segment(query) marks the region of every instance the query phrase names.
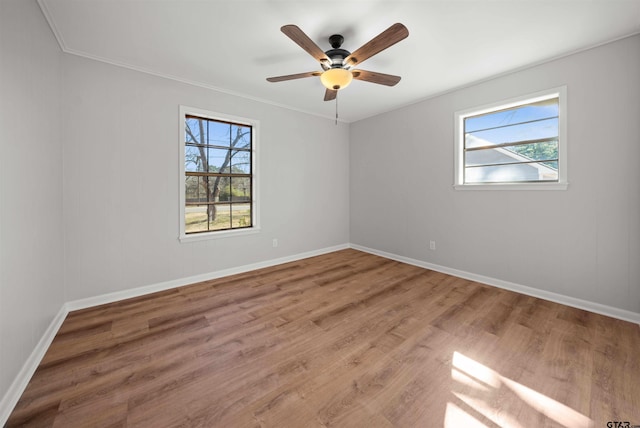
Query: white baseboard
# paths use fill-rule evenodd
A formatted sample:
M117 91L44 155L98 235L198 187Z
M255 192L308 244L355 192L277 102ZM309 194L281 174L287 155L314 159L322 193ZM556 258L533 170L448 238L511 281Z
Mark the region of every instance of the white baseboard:
M140 296L156 292L163 291L191 284L224 277L281 264L349 248L349 244L339 245L269 260L208 273L164 282L97 296L88 298L71 301L66 304L69 311L78 310Z
M27 359L24 364L0 402L0 426L4 426L14 408L53 340L68 313L67 306L63 304L61 308L53 319L45 332Z
M122 300L200 282L303 259L344 249L351 248L390 259L463 278L570 306L635 323L640 324L640 314L600 304L529 287L438 265L354 244L344 244L312 251L203 274L97 296L65 303L54 318L0 402L0 427L5 424L68 313L72 311Z
M223 277L307 258L349 248L349 243L335 246L250 264L209 273L150 285L68 302L62 305L61 309L54 318L0 402L0 426L4 426L14 408L25 389L64 320L69 312L157 292L195 283Z
M586 310L592 312L633 323L640 324L640 313L625 310L564 295L493 278L475 274L468 272L434 264L411 258L373 249L355 244L350 244L351 248L390 259L436 271L465 279L528 295L568 306Z

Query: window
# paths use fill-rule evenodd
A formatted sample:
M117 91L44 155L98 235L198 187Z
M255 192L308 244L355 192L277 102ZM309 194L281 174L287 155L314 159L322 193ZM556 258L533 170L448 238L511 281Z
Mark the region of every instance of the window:
M219 114L181 107L181 135L182 145L181 174L183 181L181 188L181 238L224 236L231 232L256 230L256 216L255 149L257 122L244 119L226 117Z
M567 189L566 170L566 142L565 121L566 87L555 89L456 113L455 117L456 129L456 171L455 184L457 189Z

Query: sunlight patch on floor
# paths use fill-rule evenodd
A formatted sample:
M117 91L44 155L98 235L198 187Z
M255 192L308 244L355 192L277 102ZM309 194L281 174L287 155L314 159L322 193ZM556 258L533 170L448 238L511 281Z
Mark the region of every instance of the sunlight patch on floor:
M539 418L547 418L567 428L593 428L595 424L592 420L571 408L551 398L502 375L496 371L458 352L454 352L452 364L452 379L461 387L461 391L452 391L453 395L476 413L489 420L500 427L528 427L534 421L528 420L519 420L519 416L526 414L529 420L532 414ZM445 417L445 428L453 428L460 425L461 421L468 421L465 426L486 426L470 413L454 403L448 402ZM519 414L512 414L514 410Z
M446 408L445 418L444 423L445 428L463 427L468 428L487 428L487 426L479 421L462 409L453 403L448 402Z

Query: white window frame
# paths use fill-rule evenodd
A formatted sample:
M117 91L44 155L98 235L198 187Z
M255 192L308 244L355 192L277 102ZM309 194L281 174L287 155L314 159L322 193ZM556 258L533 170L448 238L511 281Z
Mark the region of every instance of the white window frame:
M455 166L454 189L459 190L566 190L568 186L567 171L567 147L568 143L567 134L567 94L566 85L546 90L488 104L478 107L458 111L454 113L455 138L455 151L454 156ZM548 182L537 182L517 183L513 182L495 183L464 183L464 122L465 118L510 108L525 104L541 101L553 98L559 98L558 111L559 115L558 132L558 181Z
M179 128L180 166L180 193L179 197L180 213L179 238L180 242L188 242L232 237L258 233L260 229L259 222L259 210L260 206L259 199L259 152L258 148L259 128L259 121L251 119L180 105L179 112L180 124ZM252 227L246 228L214 231L190 234L186 233L185 217L186 197L185 178L185 147L186 115L191 115L219 121L231 122L252 127L252 193L251 197L252 211Z

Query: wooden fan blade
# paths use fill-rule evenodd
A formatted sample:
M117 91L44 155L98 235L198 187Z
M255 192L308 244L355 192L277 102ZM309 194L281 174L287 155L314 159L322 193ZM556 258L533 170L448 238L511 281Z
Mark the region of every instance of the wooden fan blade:
M318 61L320 62L327 61L331 61L322 49L305 34L300 28L295 25L286 25L281 27L281 31L286 35L293 41L301 47Z
M344 63L348 66L352 66L361 63L372 56L408 37L409 33L407 28L402 23L396 23L387 29L358 49L346 58Z
M324 99L324 101L330 101L335 99L337 95L338 90L326 89Z
M352 74L354 79L365 81L373 83L380 84L388 86L394 86L401 80L400 76L386 74L382 73L363 70L352 70Z
M323 73L319 72L305 72L307 73L302 73L272 77L267 78L266 80L270 82L278 82L297 79L302 78L317 76L319 76Z

